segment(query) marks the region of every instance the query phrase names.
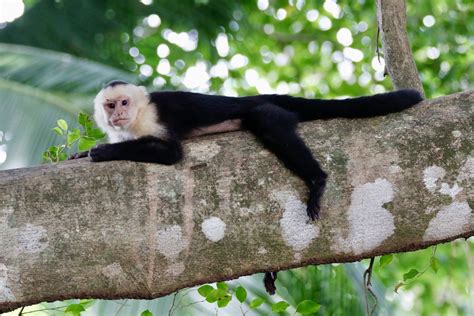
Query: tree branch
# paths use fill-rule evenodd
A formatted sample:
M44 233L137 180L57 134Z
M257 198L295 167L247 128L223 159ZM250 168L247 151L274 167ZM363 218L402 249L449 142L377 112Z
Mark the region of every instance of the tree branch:
M378 26L382 36L384 56L386 68L396 89L410 88L415 89L424 95L423 88L412 53L406 29L406 15L405 0L376 0L377 6Z
M93 163L85 160L0 172L0 311L7 311L26 304L69 298L155 298L188 286L229 279L262 271L274 271L313 264L354 261L393 252L408 251L474 234L473 196L474 182L473 112L474 95L473 91L426 101L406 112L373 119L320 121L303 124L299 130L329 175L329 181L323 201L322 219L310 222L305 212L306 190L302 182L283 168L276 158L258 144L250 134L241 132L202 138L185 144L186 161L174 167L126 162Z

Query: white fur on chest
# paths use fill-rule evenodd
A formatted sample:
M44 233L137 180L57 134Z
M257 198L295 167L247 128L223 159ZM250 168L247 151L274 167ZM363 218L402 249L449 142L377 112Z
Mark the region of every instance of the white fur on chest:
M162 138L167 138L167 131L165 126L159 122L159 118L158 116L156 107L152 104L148 104L146 107L140 108L136 119L132 125L128 128L129 132L137 138L140 137L150 135Z

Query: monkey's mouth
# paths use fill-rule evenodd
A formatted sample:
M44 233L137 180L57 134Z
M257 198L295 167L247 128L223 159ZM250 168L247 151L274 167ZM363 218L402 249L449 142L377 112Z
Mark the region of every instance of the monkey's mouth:
M115 126L122 126L126 125L129 121L128 119L124 118L119 118L121 119L116 119L112 121L112 125Z

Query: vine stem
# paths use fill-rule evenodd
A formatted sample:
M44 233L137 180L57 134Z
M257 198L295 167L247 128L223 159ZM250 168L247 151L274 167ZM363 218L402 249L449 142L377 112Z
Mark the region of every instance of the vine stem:
M168 313L169 316L171 316L173 313L174 308L175 306L174 307L176 300L176 298L179 292L180 291L176 291L173 296L173 300L169 310Z
M119 308L116 313L116 316L118 316L121 311L125 305L126 305L128 300L124 300L124 301Z
M371 316L373 315L378 304L378 301L376 296L372 290L371 287L371 280L373 268L374 263L375 259L373 256L370 260L369 266L365 271L363 275L363 279L366 305L366 312L367 316ZM369 294L371 295L374 301L374 306L370 310L369 303Z

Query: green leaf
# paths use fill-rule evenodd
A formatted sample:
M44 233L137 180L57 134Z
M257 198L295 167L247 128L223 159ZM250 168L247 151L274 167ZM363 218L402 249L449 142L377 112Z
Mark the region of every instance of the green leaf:
M63 119L59 119L57 122L57 124L65 133L68 129L68 125L67 122Z
M411 279L415 277L419 274L419 271L415 269L411 269L411 270L403 275L403 280L406 281Z
M84 113L80 112L82 113L79 113L78 118L78 123L82 126L84 126L86 123L88 119L88 115Z
M82 304L70 304L65 310L65 312L82 312L86 310Z
M62 129L58 127L54 127L52 130L57 134L59 135L63 135L64 133Z
M224 297L228 295L226 291L221 289L215 289L209 293L206 297L206 301L210 303L213 303L224 298Z
M96 140L84 137L82 137L79 139L78 146L78 150L81 151L86 151L92 148L97 144Z
M228 285L224 282L218 282L217 284L217 288L220 289L227 291L228 291Z
M213 287L207 284L204 285L198 288L198 292L202 297L206 298L214 289Z
M296 308L296 312L303 314L308 314L315 313L320 309L320 305L315 302L311 300L304 300L298 304Z
M68 314L75 316L77 316L81 314L81 312L85 311L85 308L80 304L71 304L65 309L65 313Z
M392 262L393 258L393 254L388 254L386 255L385 255L381 257L380 258L380 262L379 260L380 265L380 269L381 268L387 265Z
M222 298L220 298L217 302L218 307L221 308L226 307L228 305L232 298L232 296L227 294L227 295Z
M247 296L247 291L241 286L239 286L236 290L236 296L239 302L242 303L246 300Z
M273 304L272 307L272 311L276 313L283 312L290 306L287 302L283 301L279 301L279 302Z
M440 264L439 260L435 257L432 257L430 261L430 266L435 273L439 270Z
M101 131L101 130L97 128L93 128L88 131L87 136L88 136L97 140L104 138L106 134Z
M153 316L153 315L152 311L151 313L148 309L144 311L139 315L142 316Z
M80 301L80 303L86 310L89 306L90 307L96 303L97 301L94 299L84 299Z
M216 289L213 289L206 297L206 301L210 303L213 303L217 301L218 299L218 293Z
M59 153L58 158L59 161L64 161L68 159L68 154L64 152L60 152L62 153Z
M86 129L88 129L91 125L92 127L92 121L90 119L89 115L88 115L84 113L79 113L78 119L78 123Z
M42 157L43 161L46 162L52 162L52 160L51 160L49 152L45 151L47 152L43 152Z
M87 102L88 98L81 102L76 102L83 96L92 96L97 93L97 89L105 82L119 78L128 82L136 83L136 78L129 72L120 70L106 65L81 58L75 57L82 55L76 53L75 56L63 53L65 50L58 49L57 51L41 49L34 46L38 46L30 42L32 46L5 44L0 44L0 56L2 56L2 66L0 69L0 78L9 80L11 82L18 82L29 86L34 89L55 93L64 98L64 107L79 108L76 104ZM59 113L56 113L60 118L66 118ZM78 93L81 97L77 97Z
M264 303L264 299L259 297L257 298L256 298L250 302L249 307L252 309L254 309L258 307Z
M79 129L75 128L74 128L68 133L67 140L68 146L70 146L81 137Z
M59 150L59 147L57 146L51 146L50 148L49 146L48 152L52 155L56 156Z

